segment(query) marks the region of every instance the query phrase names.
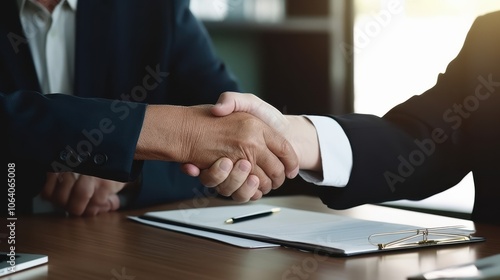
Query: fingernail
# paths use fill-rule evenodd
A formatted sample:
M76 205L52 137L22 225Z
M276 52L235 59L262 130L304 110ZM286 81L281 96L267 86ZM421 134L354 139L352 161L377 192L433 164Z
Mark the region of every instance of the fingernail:
M251 168L251 166L248 162L244 161L242 161L238 163L238 166L239 170L240 170L244 172L249 172Z
M221 167L219 168L225 172L229 172L230 171L232 167L230 163L226 160L222 160L219 167Z
M249 177L247 182L250 187L257 187L258 184L258 180L252 176Z

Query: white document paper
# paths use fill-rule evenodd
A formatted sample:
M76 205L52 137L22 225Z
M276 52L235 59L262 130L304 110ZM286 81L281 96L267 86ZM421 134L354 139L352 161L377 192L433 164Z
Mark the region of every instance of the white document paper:
M231 236L224 234L215 233L174 225L142 219L139 217L129 216L128 218L137 222L149 225L156 227L174 231L179 232L210 239L218 241L239 247L255 249L256 248L265 248L278 247L281 245L263 242L250 239L243 238Z
M223 223L228 219L237 216L268 210L277 206L257 204L247 204L246 205L215 207L162 211L146 213L142 218L153 220L160 223L165 223L177 226L185 227L202 231L202 236L214 233L226 235L227 239L234 236L313 251L319 251L339 255L354 255L379 251L378 245L370 243L369 236L373 234L412 230L416 231L417 227L407 225L357 219L344 216L286 208L281 207L281 211L272 215L238 223L232 224ZM395 236L378 236L376 242L385 243L395 240Z

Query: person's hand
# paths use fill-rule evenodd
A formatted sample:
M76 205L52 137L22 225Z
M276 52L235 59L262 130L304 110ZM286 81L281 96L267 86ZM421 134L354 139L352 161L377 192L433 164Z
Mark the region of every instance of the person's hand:
M79 216L83 215L88 216L94 216L101 213L117 210L120 206L120 202L117 194L125 185L125 183L113 181L91 176L81 175L70 172L62 173L47 173L47 179L41 194L43 198L66 210L69 214Z
M195 162L204 162L206 168L210 167L218 158L227 158L234 162L234 172L247 176L251 174L257 176L258 180L254 180L253 176L246 181L253 186L259 185L262 193L267 193L273 188L281 186L287 174L290 179L298 174L298 159L292 147L285 138L255 117L245 113L238 112L222 117L215 118L210 112L208 106L190 107L191 112L188 116L188 122L183 125L187 132L181 135L193 133L193 138L183 142L191 144L184 154L191 152L191 156L180 162L189 162L201 166ZM222 195L229 196L235 192L231 184L218 184L218 190ZM215 150L221 156L210 158ZM248 160L236 162L241 159ZM204 160L210 157L209 161Z
M285 176L292 178L298 174L298 159L290 143L283 137L257 118L245 113L239 112L223 117L214 117L210 111L211 106L175 107L166 110L160 105L150 105L147 110L143 127L138 143L138 148L141 153L136 153L137 159L146 158L154 158L192 164L202 169L207 169L221 158L227 158L234 163L241 159L247 160L251 165L235 165L242 168L241 172L255 175L258 179L258 184L262 193L267 193L273 188L279 187L285 181ZM220 187L221 194L228 196L232 195L235 190Z
M207 187L216 187L219 194L226 195L230 194L235 201L243 202L260 199L263 195L268 193L269 189L259 187L260 183L259 178L246 172L244 167L251 163L243 159L237 161L233 169L233 162L226 158L221 158L208 169L201 170L196 165L189 163L180 166L184 173L194 177L199 177L201 183ZM213 115L221 117L226 116L234 112L244 112L252 114L263 121L282 135L288 134L289 126L289 122L285 116L275 108L252 94L242 94L231 92L222 93L217 103L210 110Z
M221 95L216 105L211 108L212 115L221 116L225 116L237 111L241 111L249 113L257 117L276 130L289 140L298 156L301 169L315 170L317 171L321 168L319 152L319 147L314 126L305 118L300 116L285 116L272 106L254 95L250 94L243 94L231 92L226 92ZM232 189L236 189L235 194L238 196L233 198L238 201L245 201L257 199L261 197L262 193L255 193L251 198L248 194L248 188L250 177L246 177L244 173L235 168L230 170L221 168L218 162L207 169L201 170L196 166L192 164L184 164L182 168L185 173L194 177L199 176L200 181L207 186L217 186L217 188L231 186ZM238 191L242 189L242 193Z
M234 165L230 159L226 158L221 158L209 168L201 171L195 165L189 164L183 164L181 167L185 173L194 177L199 176L200 182L205 186L210 188L215 187L218 193L225 196L231 196L235 201L242 202L246 202L249 200L259 200L265 193L266 195L269 189L259 189L259 179L256 175L250 174L251 167L251 163L247 160L242 159L237 161Z
M245 94L234 92L226 92L220 95L218 102L211 108L211 113L215 116L223 117L236 112L245 112L258 118L275 130L289 141L298 157L300 169L313 171L317 171L321 170L321 166L318 140L315 127L305 116L284 115L277 109L253 94Z

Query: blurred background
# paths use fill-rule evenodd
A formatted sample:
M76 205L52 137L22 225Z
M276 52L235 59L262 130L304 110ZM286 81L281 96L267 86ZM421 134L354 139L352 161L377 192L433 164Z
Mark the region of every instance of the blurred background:
M191 0L191 9L204 23L213 39L216 50L239 79L244 91L256 94L285 113L294 114L341 114L353 112L372 114L382 116L390 108L414 95L422 93L434 85L438 74L444 71L447 65L459 52L468 30L477 16L500 9L500 1L496 0L279 0ZM402 201L388 203L399 207L424 209L430 212L465 217L471 212L474 198L472 177L470 173L458 186L420 202ZM289 181L274 194L314 194L314 187L298 179Z

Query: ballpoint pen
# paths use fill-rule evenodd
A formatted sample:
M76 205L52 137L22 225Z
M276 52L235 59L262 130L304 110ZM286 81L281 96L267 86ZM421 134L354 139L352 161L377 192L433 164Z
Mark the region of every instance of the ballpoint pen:
M226 224L232 224L240 222L254 219L268 216L278 212L282 210L279 208L272 208L272 209L261 211L243 215L238 216L230 218L226 220L225 221Z

